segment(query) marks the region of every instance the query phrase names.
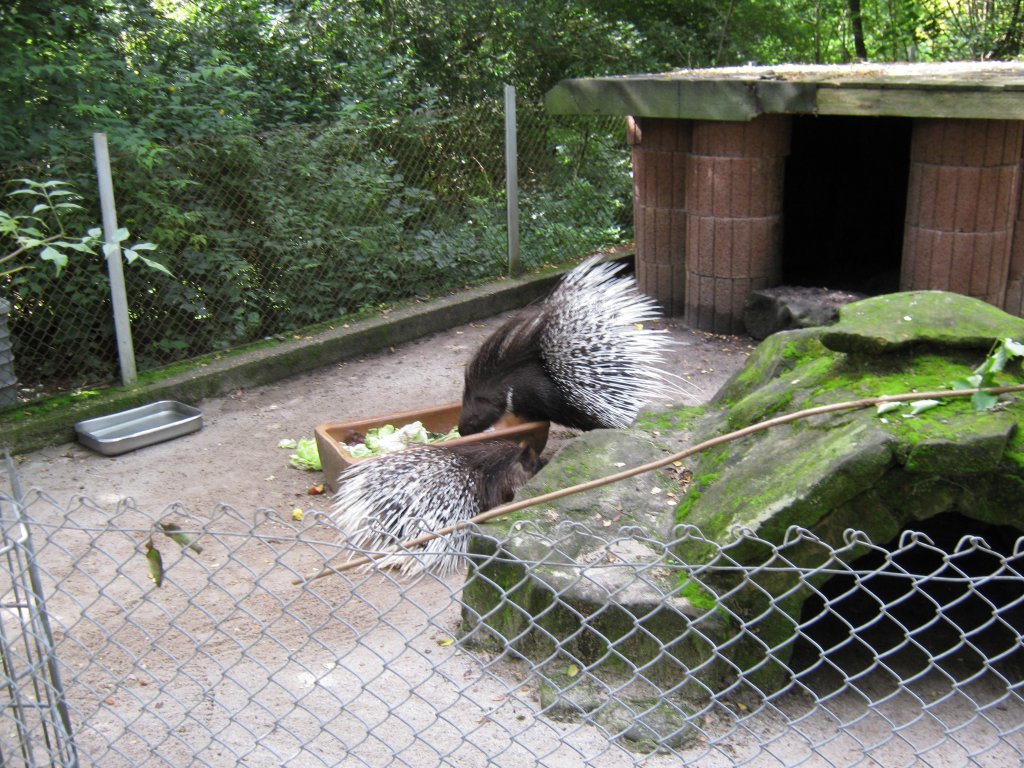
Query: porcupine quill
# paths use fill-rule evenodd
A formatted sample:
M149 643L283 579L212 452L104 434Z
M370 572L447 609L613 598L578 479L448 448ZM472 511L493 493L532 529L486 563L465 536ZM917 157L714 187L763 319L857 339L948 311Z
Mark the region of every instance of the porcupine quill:
M633 278L616 276L623 264L602 262L599 256L590 258L565 275L558 287L540 304L518 313L487 338L466 368L459 432L463 436L487 430L507 411L526 420L544 420L583 430L626 427L633 422L644 403L670 395L685 394L681 385L694 386L659 367L673 341L666 332L643 327L661 316L657 303L639 291Z
M332 519L355 549L376 552L394 549L402 542L465 520L511 499L519 488L541 468L541 460L533 448L505 439L453 446L431 445L417 446L354 464L341 473L333 503ZM396 567L406 575L425 569L442 576L452 572L462 563L469 531L459 531L452 535L432 540L412 554L394 554L377 561L381 567Z

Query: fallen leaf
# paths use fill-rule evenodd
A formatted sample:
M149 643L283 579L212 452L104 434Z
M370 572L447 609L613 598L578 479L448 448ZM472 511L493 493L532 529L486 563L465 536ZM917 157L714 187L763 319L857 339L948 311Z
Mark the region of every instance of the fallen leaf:
M910 402L911 410L910 416L916 415L925 411L936 407L942 404L939 400L926 399Z
M179 526L174 523L168 522L161 522L160 526L166 535L178 544L184 548L190 549L198 554L202 553L202 547L195 543L195 538L180 532Z
M162 586L163 574L162 558L159 551L154 547L151 538L147 541L146 548L146 555L148 566L149 576L154 583L156 587Z

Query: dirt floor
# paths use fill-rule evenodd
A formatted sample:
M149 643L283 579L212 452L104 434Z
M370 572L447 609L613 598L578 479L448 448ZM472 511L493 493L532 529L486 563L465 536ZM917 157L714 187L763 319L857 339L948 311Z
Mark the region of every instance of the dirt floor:
M314 426L327 422L356 420L456 401L461 397L463 368L477 346L507 315L438 333L409 344L260 387L237 390L228 396L191 403L203 411L203 428L199 432L114 457L102 456L74 442L16 456L18 471L26 488L40 488L61 502L78 493L106 505L130 497L141 508L155 513L176 501L198 514L223 502L241 511L267 507L282 511L299 508L327 510L329 498L309 496L306 489L322 481L321 474L296 470L289 465L290 451L277 447L282 439L312 438ZM665 367L699 388L698 398L708 399L743 362L756 345L751 338L693 331L678 319L663 323L678 343ZM546 456L573 434L553 427Z
M459 400L464 366L479 343L505 318L500 316L286 380L199 402L205 424L199 432L110 458L73 442L16 456L17 473L29 498L29 515L42 525L37 549L74 722L75 744L89 765L334 765L339 748L353 754L352 765L387 765L389 753L406 765L436 765L439 747L469 756L455 764L480 765L481 750L505 755L493 765L537 764L504 752L538 699L535 688L520 684L517 671L500 673L449 643L460 627L458 595L464 575L402 583L381 572L368 577L320 579L300 591L294 577L306 578L345 553L337 535L313 521L330 508L330 495L309 495L308 488L323 482L323 474L293 469L281 439L311 438L316 424L377 416ZM709 399L755 348L751 339L696 332L673 320L664 324L677 343L665 367L698 387L697 399ZM608 749L599 733L576 725L577 731L538 718L530 734L515 737L515 750L536 754L568 749L567 765L576 764L574 749L601 755ZM153 531L155 522L182 515L208 527L201 555L179 550ZM156 590L146 571L146 540L163 549L166 581ZM18 731L0 716L0 750L13 751ZM553 454L574 433L554 427L545 454ZM412 723L436 724L410 742ZM290 526L294 508L304 510L304 522Z
M47 544L37 545L79 752L87 765L121 766L436 765L621 765L626 754L609 748L607 734L575 721L535 716L540 703L538 680L520 667L459 649L461 574L401 583L382 573L296 584L345 552L336 535L310 521L291 526L291 509L327 512L331 498L306 493L324 477L291 468L281 439L311 438L318 423L352 420L458 401L464 365L480 342L505 318L500 316L275 383L193 403L203 411L204 427L196 433L115 457L105 457L72 442L15 457L23 489L43 493L28 508ZM1021 707L1001 689L934 699L943 682L916 681L927 688L893 699L888 688L874 695L878 711L867 712L858 689L807 712L814 699L795 693L743 721L707 716L701 726L716 741L698 740L687 751L699 765L854 765L871 755L881 764L918 764L913 757L927 752L930 766L962 765L965 751L993 758L977 765L1007 765L1022 754L1016 740ZM710 399L757 346L750 338L696 332L677 320L664 323L677 343L665 367L699 388L698 401ZM182 511L209 524L201 556L167 543L153 524ZM918 716L924 700L950 710L947 721L972 725L972 733L943 738L943 721ZM146 540L163 548L167 580L158 590L146 573ZM0 753L13 752L16 734L9 717L0 716ZM545 453L549 456L574 433L555 428ZM646 766L679 765L679 755L648 755ZM25 618L13 615L0 626L13 631ZM977 702L994 702L982 719ZM253 511L270 508L281 514L261 516Z

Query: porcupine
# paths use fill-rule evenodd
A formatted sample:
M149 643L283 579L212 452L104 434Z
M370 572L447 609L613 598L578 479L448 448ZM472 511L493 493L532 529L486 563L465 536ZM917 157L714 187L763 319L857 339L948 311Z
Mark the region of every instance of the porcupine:
M357 549L376 552L394 549L402 542L471 518L480 513L512 499L516 491L541 468L541 459L532 447L505 438L451 446L420 445L357 463L341 472L333 502L332 520L346 533L349 543ZM402 573L409 574L424 568L443 576L457 569L469 535L464 530L429 541L419 549L420 555L390 555L378 561L381 565L398 567Z
M525 420L545 420L582 430L625 427L632 423L644 403L680 386L671 381L671 375L658 368L669 345L675 343L663 332L645 328L641 325L661 316L656 301L640 293L633 278L616 276L624 265L601 261L599 256L586 260L564 276L563 280L544 301L515 315L485 340L466 368L459 432L464 436L486 430L507 411Z

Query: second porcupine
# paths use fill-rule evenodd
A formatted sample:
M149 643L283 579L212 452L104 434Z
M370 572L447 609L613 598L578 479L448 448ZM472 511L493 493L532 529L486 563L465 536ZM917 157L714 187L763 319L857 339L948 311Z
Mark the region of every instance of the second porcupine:
M601 261L599 256L590 258L566 274L559 285L542 303L524 310L500 326L482 345L466 368L459 432L463 435L481 432L493 425L507 411L525 420L545 420L582 430L625 427L632 423L644 403L678 386L667 373L658 368L669 345L675 343L664 332L643 328L643 324L661 316L656 302L638 291L634 278L616 276L624 265Z
M511 500L517 490L541 468L542 463L536 451L527 444L502 439L455 445L419 445L357 463L344 470L339 477L331 517L354 547L372 552L394 549L400 543L469 519L486 510ZM397 567L406 575L425 568L442 575L452 572L461 564L468 536L465 530L428 541L418 549L419 555L390 555L378 561L380 565Z

